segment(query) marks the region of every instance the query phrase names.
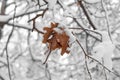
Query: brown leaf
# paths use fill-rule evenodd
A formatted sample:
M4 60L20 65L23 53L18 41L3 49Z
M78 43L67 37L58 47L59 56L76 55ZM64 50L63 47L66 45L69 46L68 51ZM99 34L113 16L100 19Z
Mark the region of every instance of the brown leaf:
M51 27L52 29L58 26L58 23L52 23L51 21Z
M63 55L66 51L68 54L67 48L69 47L68 43L69 39L69 35L68 37L64 31L62 34L60 34L58 33L56 37L57 41L61 46L62 52L61 50L61 55Z
M48 27L44 27L44 29L46 32L43 36L43 43L48 43L50 51L54 50L58 48L61 49L61 55L63 55L65 53L69 53L69 51L67 49L69 46L68 42L69 44L69 37L66 33L63 28L60 28L61 31L62 29L62 33L59 33L53 29L56 28L58 25L58 23L53 24L55 23L51 23L51 27L50 28Z
M48 27L44 27L43 31L44 29L46 32L43 36L43 41L41 42L46 43L48 39L52 33L53 32L53 28L57 27L58 25L58 23L53 24L55 23L51 23L51 27L50 28Z
M55 35L52 35L54 36L50 39L48 39L49 46L50 50L55 50L56 48L60 48L61 47L57 41Z

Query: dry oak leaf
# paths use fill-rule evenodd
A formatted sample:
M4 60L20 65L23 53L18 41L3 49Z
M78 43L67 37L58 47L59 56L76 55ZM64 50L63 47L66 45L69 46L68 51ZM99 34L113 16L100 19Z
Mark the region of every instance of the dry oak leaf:
M46 32L43 36L43 43L48 43L48 48L49 46L50 51L54 50L58 48L61 49L61 55L63 55L64 53L68 53L70 52L66 49L69 47L69 37L66 33L63 28L59 28L57 29L61 30L62 33L60 33L54 30L54 27L55 29L58 25L58 23L51 23L51 27L50 28L48 27L44 27L44 29Z
M61 47L59 43L58 43L55 35L57 34L53 34L53 37L50 39L48 39L49 47L50 50L55 50L56 48L60 48Z
M52 33L53 32L53 28L57 27L58 25L58 23L51 23L51 27L50 28L48 27L44 27L43 31L44 30L47 32L45 33L44 33L43 37L43 41L41 42L46 43L48 39Z
M62 48L61 53L62 56L65 52L68 53L70 52L66 49L70 46L69 45L68 42L69 44L69 37L64 31L61 33L57 33L57 34L56 38L58 43L61 45L61 50Z

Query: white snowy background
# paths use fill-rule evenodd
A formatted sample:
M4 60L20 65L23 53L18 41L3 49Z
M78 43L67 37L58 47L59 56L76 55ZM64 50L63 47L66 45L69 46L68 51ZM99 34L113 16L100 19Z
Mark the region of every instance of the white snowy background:
M80 0L0 0L0 31L1 29L0 36L1 36L0 43L0 80L10 80L9 74L13 80L120 80L120 22L120 0L83 0L82 2L91 20L95 26L96 30L93 29L86 16L83 10L80 6L82 5L77 2ZM39 30L44 32L43 28L47 26L49 27L51 22L59 23L59 27L64 27L66 32L70 37L70 43L71 45L69 49L71 53L67 54L65 53L62 57L60 54L61 50L57 49L51 52L51 53L46 64L43 63L46 57L44 53L48 50L47 45L42 43L43 38L43 34L41 34L36 31L32 31L33 21L27 22L36 16L37 14L41 14L46 8L48 8L43 17L38 17L35 22L35 27ZM2 7L5 1L5 11L2 15ZM1 27L4 23L4 27L2 29ZM82 49L79 44L79 42L82 45ZM8 71L8 64L10 69ZM57 28L56 31L60 31ZM85 56L86 52L88 56ZM84 47L85 53L83 50ZM8 62L8 58L9 60L9 65ZM71 34L74 33L75 35Z

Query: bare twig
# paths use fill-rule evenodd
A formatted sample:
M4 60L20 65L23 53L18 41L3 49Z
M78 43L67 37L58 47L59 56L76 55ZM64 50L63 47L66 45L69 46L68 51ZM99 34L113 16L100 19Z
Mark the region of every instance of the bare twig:
M35 30L39 33L43 34L45 33L39 30L35 27L35 21L38 17L42 16L43 17L45 13L48 9L47 7L43 12L42 14L39 14L34 17L34 18L29 20L28 22L33 21L33 26L32 31Z
M39 7L40 9L41 5L40 7L40 2L41 1L37 0L37 4Z
M11 76L11 72L9 60L8 47L9 42L11 38L14 31L14 27L12 27L12 29L7 41L6 46L6 56L7 56L6 60L7 58L8 70L10 80L12 80Z
M45 0L42 0L47 4L49 3Z
M49 57L51 52L51 50L50 50L44 62L42 63L45 64Z
M103 70L105 75L106 80L108 80L106 72L104 67L103 66ZM104 61L102 57L102 62L104 66L104 62Z
M27 15L37 12L42 11L44 11L44 9L37 9L35 10L22 13L16 15L15 18L16 18ZM13 18L12 16L8 21L12 20Z
M100 62L92 57L88 55L87 56L98 63L104 68L108 71L112 73L118 77L120 77L120 75L119 75L115 73L110 70Z
M8 45L14 31L15 26L14 28L14 23L13 26L10 34L7 41L6 46L6 55L8 67L9 79L12 80L11 76L11 72L9 59L8 49ZM13 17L15 17L16 11L16 7L17 7L15 3L14 13ZM14 22L14 18L13 20L13 24Z
M50 80L51 80L51 74L48 68L48 64L46 64L45 67L45 76Z
M88 34L86 34L85 40L86 50L89 55L90 53L89 52L88 41Z
M100 33L95 31L96 30L84 29L86 28L82 29L84 28L74 27L73 28L71 27L68 29L74 29L85 30L89 32L92 32L100 35L101 37L102 35ZM79 26L80 26L80 25L79 24Z
M5 80L1 75L0 76L0 80Z
M87 55L86 51L84 49L77 38L76 39L77 44L78 43L82 50L85 56L85 63L87 70L87 71L89 75L91 80L92 80L92 77L88 67L86 58L88 57L89 58ZM75 35L74 32L73 35Z
M86 68L91 80L92 80L92 76L88 67L87 60L85 57L85 62Z
M29 28L30 25L23 25L15 23L14 24L14 28L15 27L28 30L32 31L32 28ZM12 26L13 24L13 23L5 23L8 25Z
M93 35L89 34L83 26L78 22L76 18L73 18L73 19L82 30L90 36L96 39L101 42L103 40L101 40ZM103 36L101 34L97 33L98 34L101 36Z
M107 10L104 4L103 0L101 0L101 3L103 8L105 12L105 16L107 24L107 28L109 37L112 43L113 43L112 37L111 37L110 24L108 15Z
M83 52L85 56L85 63L87 70L87 71L89 75L91 80L92 80L92 77L87 64L86 57L88 57L87 54L82 46L78 40L76 38L76 41L79 45L83 51Z
M36 61L33 56L32 53L30 45L30 31L28 30L27 43L30 55L32 60L35 61Z
M57 3L64 9L63 5L61 4L59 0L57 0Z
M120 75L119 75L115 73L110 70L100 62L94 58L88 55L87 54L82 46L77 38L76 39L77 44L78 43L82 50L85 56L97 62L98 63L104 68L108 71L112 73L118 77L120 77ZM75 35L74 32L73 35Z
M83 11L87 18L89 23L95 31L96 28L88 14L82 2L82 0L81 0L79 1L78 1Z

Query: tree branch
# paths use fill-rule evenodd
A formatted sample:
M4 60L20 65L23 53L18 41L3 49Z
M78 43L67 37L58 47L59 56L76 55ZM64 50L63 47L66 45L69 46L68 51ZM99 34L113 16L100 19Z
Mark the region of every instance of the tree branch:
M95 31L96 29L96 28L88 14L82 2L83 1L78 1L83 11L87 18L89 23L92 27Z
M24 29L32 31L32 28L30 28L30 25L23 25L18 23L14 23L14 26L15 27ZM9 23L11 22L5 24L12 26L10 27L13 27L12 24L13 26L13 23Z

